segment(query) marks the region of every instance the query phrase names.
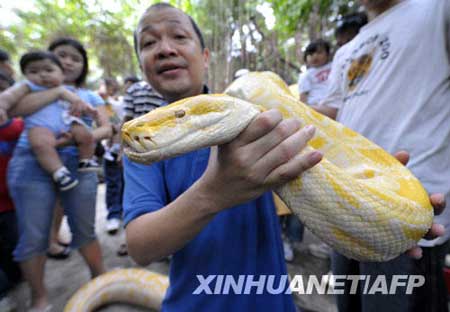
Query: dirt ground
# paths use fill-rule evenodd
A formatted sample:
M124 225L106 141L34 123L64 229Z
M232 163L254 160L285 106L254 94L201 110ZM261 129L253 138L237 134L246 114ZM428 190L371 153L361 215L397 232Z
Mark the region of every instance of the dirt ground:
M77 253L73 252L68 260L47 260L45 280L53 307L52 312L62 312L66 303L75 292L84 284L89 281L89 272L82 259ZM105 184L100 184L98 189L97 208L97 231L102 248L103 256L107 270L118 268L136 267L137 266L129 256L117 257L117 251L121 243L125 241L123 230L112 237L105 232L105 218L106 214L105 201ZM329 261L316 258L307 251L307 244L318 241L310 233L305 232L304 242L296 252L296 257L293 263L287 264L290 275L299 274L306 276L313 274L322 275L327 273L329 269ZM295 302L303 311L336 312L333 295L313 295L295 295ZM17 305L17 312L25 311L30 299L28 289L23 282L12 290L9 296ZM128 311L132 312L147 311L142 308L115 304L101 308L97 311L108 312L117 312ZM157 262L148 266L149 270L167 274L169 267L168 262ZM63 227L63 234L70 235L66 223Z

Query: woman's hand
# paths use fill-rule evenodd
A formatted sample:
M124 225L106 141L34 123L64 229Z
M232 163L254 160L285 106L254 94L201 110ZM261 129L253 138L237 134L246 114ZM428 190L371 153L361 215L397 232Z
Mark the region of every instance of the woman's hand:
M98 117L97 116L97 111L89 104L84 101L76 94L70 91L63 87L60 87L60 98L70 103L70 110L69 112L71 115L79 117L83 114L86 114L91 116L94 118Z

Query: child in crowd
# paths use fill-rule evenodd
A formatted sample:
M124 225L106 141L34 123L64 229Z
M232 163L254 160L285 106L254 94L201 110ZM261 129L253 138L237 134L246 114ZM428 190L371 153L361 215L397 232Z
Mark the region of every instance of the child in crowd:
M79 114L78 109L81 99L62 85L64 79L63 68L57 57L52 53L44 51L36 51L24 54L20 61L20 67L23 74L28 80L13 86L0 95L0 119L5 118L7 110L17 103L30 92L42 91L51 88L61 87L61 101L56 101L35 113L25 117L25 126L31 147L39 163L43 169L52 174L54 180L61 191L66 191L76 186L78 181L63 164L56 150L57 145L65 141L60 136L72 137L79 149L80 159L78 171L92 171L97 170L99 166L92 159L95 147L93 136L85 126L83 120L69 114L68 106L70 102L70 110L74 115ZM95 118L96 110L84 103L88 108L83 112ZM51 116L60 116L60 122L49 122L56 119L48 117Z
M105 160L112 161L117 161L121 148L120 129L124 113L124 110L122 102L118 95L119 89L119 84L115 79L111 78L104 78L101 84L98 92L106 104L106 108L110 121L113 130L113 134L112 138L108 139L104 143L105 152L103 156Z
M330 44L321 38L310 43L306 48L304 54L304 60L308 67L307 71L299 76L299 85L300 101L310 105L317 105L326 94L328 84L327 80L331 69Z

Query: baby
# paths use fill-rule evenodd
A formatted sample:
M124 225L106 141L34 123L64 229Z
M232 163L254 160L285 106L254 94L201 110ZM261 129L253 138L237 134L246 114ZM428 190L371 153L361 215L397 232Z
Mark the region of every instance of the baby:
M78 96L62 86L64 79L63 68L57 57L53 53L45 51L37 51L24 54L20 61L20 68L27 80L12 86L0 95L0 124L4 118L8 118L6 112L30 92L36 92L54 88L61 88L61 99L49 104L33 114L25 116L25 128L30 145L39 163L44 170L51 174L60 191L66 191L76 186L79 182L64 165L60 158L56 148L61 140L57 139L60 135L70 133L79 150L79 166L78 171L93 171L98 170L99 166L92 158L95 150L94 138L81 119L69 114L69 108L73 114L82 107L83 112L95 118L98 112L89 105L81 101Z

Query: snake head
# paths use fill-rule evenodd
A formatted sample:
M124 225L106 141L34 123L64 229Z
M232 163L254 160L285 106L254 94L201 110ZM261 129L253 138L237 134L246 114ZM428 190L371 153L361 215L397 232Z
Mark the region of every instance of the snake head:
M261 108L245 101L225 95L201 95L184 99L163 107L158 108L140 117L125 123L122 128L122 137L124 144L124 152L132 161L148 164L202 148L225 143L231 140L239 134L261 110Z

